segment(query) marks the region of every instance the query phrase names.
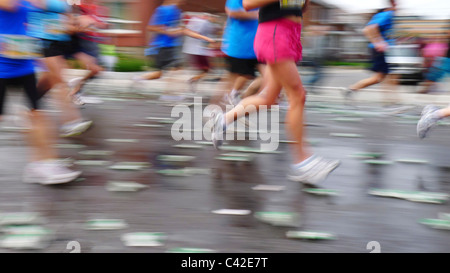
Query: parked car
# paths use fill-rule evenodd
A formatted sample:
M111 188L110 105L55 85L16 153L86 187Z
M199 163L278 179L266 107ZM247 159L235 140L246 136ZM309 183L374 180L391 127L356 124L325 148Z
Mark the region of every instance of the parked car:
M420 49L418 45L410 44L403 44L399 45L395 45L390 47L386 53L386 60L389 64L391 70L393 74L397 74L401 77L399 77L400 84L417 84L423 80L424 65L424 58L422 57Z

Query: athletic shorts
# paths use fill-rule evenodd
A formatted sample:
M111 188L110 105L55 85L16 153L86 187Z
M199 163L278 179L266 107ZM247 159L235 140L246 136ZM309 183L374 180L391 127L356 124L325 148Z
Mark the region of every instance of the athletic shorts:
M65 43L65 51L64 56L66 59L70 59L74 58L74 55L78 53L84 53L88 55L97 59L99 55L99 48L97 43L93 41L87 40L82 38L77 35L72 35L70 41Z
M228 56L225 57L226 61L228 65L228 68L229 72L236 74L254 77L256 76L257 65L259 64L257 59L246 59L236 58Z
M76 35L72 35L70 41L66 42L66 48L65 46L64 57L67 59L69 59L73 58L75 54L81 52L81 39Z
M80 51L97 59L99 57L100 51L98 44L98 43L93 41L81 38L79 40Z
M43 54L45 58L49 57L62 56L66 55L68 48L70 48L70 42L66 41L58 41L52 40L42 39L43 43Z
M442 57L438 57L430 68L428 73L426 75L426 79L433 82L437 82L443 79L446 75L450 73L450 58Z
M302 25L296 22L283 18L279 19L260 23L255 37L254 46L258 61L262 63L271 64L287 60L297 62L301 61L302 57L302 52L301 35Z
M208 56L200 55L188 54L191 61L197 69L205 71L209 71L211 67L210 65L209 58Z
M157 69L162 70L170 68L176 68L181 66L182 65L182 61L179 57L179 53L180 49L177 47L162 47L164 48L159 48L157 53L155 54L157 55L151 55L152 59L155 61L155 65Z
M370 69L371 71L379 73L389 74L390 70L389 68L389 64L386 62L385 53L383 52L379 52L374 49L371 49L372 57L371 62L372 60L372 66Z

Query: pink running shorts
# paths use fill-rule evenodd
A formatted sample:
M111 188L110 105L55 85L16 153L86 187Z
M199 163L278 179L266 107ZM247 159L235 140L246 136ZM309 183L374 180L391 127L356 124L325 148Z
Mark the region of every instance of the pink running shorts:
M271 64L289 60L291 61L298 62L302 59L302 54L301 33L302 25L288 19L282 18L276 20L265 22L259 24L254 43L254 47L258 61L262 63Z

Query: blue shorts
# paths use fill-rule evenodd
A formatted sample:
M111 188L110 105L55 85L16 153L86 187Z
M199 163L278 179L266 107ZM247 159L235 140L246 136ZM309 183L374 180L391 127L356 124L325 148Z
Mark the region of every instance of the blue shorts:
M438 57L430 68L429 71L426 76L426 79L433 82L437 82L441 80L449 73L450 73L450 58L442 57Z
M81 38L79 41L80 47L80 51L97 59L98 59L99 55L100 52L99 47L97 42Z
M379 52L374 49L371 49L372 57L371 62L372 60L372 67L369 69L372 71L379 73L389 74L389 65L386 61L385 54L384 52Z

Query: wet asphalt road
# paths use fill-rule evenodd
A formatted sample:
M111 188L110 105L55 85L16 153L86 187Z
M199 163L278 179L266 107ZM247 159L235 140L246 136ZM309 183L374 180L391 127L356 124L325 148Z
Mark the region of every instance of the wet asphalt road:
M172 146L181 143L171 139L171 123L160 123L147 117L170 117L172 107L160 103L153 97L140 97L128 94L125 101L108 99L120 97L113 86L107 90L92 83L87 88L87 94L102 99L102 104L88 104L82 109L84 116L95 121L95 125L84 135L69 139L60 139L59 144L81 144L83 148L59 148L61 157L76 160L108 160L103 166L73 165L83 171L82 179L65 185L49 186L23 184L21 177L28 151L19 132L3 130L0 142L0 212L39 212L46 221L43 225L55 233L48 247L38 250L21 250L0 248L0 252L68 252L67 245L71 240L81 243L81 252L89 253L144 252L166 252L178 247L210 249L219 252L248 253L304 253L308 252L329 253L368 253L367 244L372 241L380 242L381 252L391 253L408 252L450 252L450 231L433 229L418 222L421 218L437 218L438 213L450 213L448 203L430 204L369 195L368 191L373 188L450 193L450 154L448 134L450 128L445 124L436 128L426 140L418 140L415 130L421 107L415 107L401 114L384 116L378 114L385 110L377 104L363 104L357 108L340 103L315 100L307 100L307 138L311 141L314 152L325 157L341 160L341 164L320 187L337 191L338 196L317 196L304 192L305 186L286 179L290 161L290 144L280 143L277 154L252 154L255 158L250 162L226 162L215 158L224 151L216 151L211 145L201 144L202 149L183 149ZM128 247L121 240L121 235L132 232L163 232L167 236L162 245L153 247ZM299 214L298 227L278 227L259 221L253 214L260 211L291 212ZM90 219L123 219L129 225L125 228L116 230L84 230L84 223ZM285 238L286 231L303 230L329 232L336 236L335 240L302 240ZM136 192L111 192L106 189L107 181L134 181L149 187ZM159 175L158 170L181 167L204 168L211 173L179 177ZM124 171L112 170L107 167L118 162L148 162L151 166L138 171ZM383 153L380 159L393 163L386 165L371 165L352 155L366 152ZM191 162L173 165L158 160L160 155L186 155L196 157ZM250 215L218 215L211 212L220 209L251 210ZM263 184L285 186L282 191L256 191L251 188ZM107 156L89 156L79 153L86 150L105 150L115 152ZM228 145L259 147L259 141L228 141ZM400 163L400 159L425 160L424 164ZM134 139L136 142L122 143L110 142L105 139ZM333 133L358 134L362 137L334 137ZM358 117L353 121L335 121L336 117ZM134 126L143 123L164 126L153 128ZM280 140L288 139L281 123ZM280 117L284 117L286 111L280 110ZM59 113L50 113L55 119ZM185 145L195 141L183 141Z

